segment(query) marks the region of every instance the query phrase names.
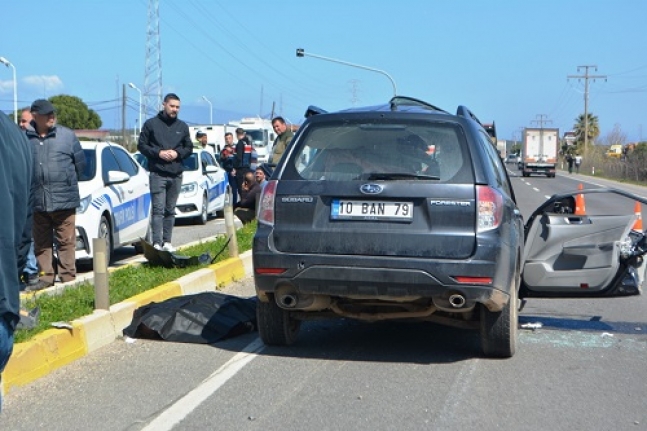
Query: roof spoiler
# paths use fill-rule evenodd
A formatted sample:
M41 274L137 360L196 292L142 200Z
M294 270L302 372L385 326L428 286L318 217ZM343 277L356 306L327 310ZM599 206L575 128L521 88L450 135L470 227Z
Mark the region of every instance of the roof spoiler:
M466 118L470 118L475 121L480 125L482 126L482 124L478 119L473 113L473 112L469 110L466 106L460 105L459 105L457 109L456 116L461 116Z
M311 105L309 105L304 115L305 118L320 114L324 114L328 112L327 111L315 106Z
M446 112L442 109L421 100L410 97L404 96L395 96L389 101L391 111L396 111L399 106L416 106L435 111Z

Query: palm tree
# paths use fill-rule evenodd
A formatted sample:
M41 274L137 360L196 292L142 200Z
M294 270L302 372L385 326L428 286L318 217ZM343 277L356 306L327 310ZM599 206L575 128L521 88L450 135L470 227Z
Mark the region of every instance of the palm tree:
M599 126L598 117L590 113L587 113L588 125L588 130L587 143L593 143L600 133ZM585 141L584 137L585 133L585 125L584 114L582 114L577 117L576 122L574 126L574 131L576 136L576 140L577 144L583 147ZM584 148L584 152L587 153L587 148Z

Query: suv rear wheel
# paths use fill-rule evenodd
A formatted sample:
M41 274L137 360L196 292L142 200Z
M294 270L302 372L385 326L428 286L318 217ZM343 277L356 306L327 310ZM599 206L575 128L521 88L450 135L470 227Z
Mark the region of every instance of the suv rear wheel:
M267 345L288 345L292 344L296 341L300 327L301 321L290 318L290 312L282 309L272 299L268 302L257 301L257 321L260 338Z
M516 349L518 322L517 289L517 279L515 279L515 286L512 286L509 300L502 310L498 312L489 311L485 306L481 305L480 316L480 332L481 348L484 354L489 357L508 358L513 356Z

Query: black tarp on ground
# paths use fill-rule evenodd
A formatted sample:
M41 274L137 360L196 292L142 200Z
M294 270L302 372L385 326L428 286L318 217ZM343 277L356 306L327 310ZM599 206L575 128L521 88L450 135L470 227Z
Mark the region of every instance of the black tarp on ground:
M123 330L123 334L132 338L144 338L187 343L210 344L223 339L255 330L256 326L256 298L243 298L216 292L206 292L202 293L171 298L162 302L149 304L135 310L131 324Z

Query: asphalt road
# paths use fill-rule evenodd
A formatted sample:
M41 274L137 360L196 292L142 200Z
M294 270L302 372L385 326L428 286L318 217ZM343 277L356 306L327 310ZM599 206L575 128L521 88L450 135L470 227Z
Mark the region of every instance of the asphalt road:
M210 346L138 340L132 344L120 340L25 387L14 390L6 397L0 429L14 430L312 430L647 430L647 298L642 297L589 300L530 300L520 316L520 324L541 323L539 330L521 329L517 355L505 361L481 358L477 333L430 324L396 323L360 323L349 320L305 322L298 344L287 348L264 348L254 332ZM580 181L587 187L596 187L583 176L558 175L556 179L537 177L511 179L521 208L526 217L547 195L577 188ZM633 212L633 203L616 199L586 199L587 208L602 205L600 211ZM253 280L247 279L228 288L230 294L253 296Z

